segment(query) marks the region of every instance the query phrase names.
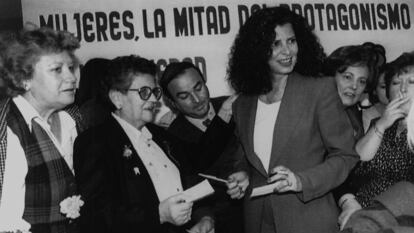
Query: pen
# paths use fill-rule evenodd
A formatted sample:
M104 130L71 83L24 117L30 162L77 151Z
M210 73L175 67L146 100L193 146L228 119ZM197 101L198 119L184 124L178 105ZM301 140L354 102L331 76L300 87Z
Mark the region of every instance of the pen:
M228 183L228 181L214 176L200 173L198 173L198 175L207 179L209 179L224 183Z

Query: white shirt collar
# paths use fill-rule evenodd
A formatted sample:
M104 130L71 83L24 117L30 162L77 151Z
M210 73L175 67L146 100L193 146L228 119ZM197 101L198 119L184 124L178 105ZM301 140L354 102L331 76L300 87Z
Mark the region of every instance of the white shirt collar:
M138 137L143 139L146 140L150 140L152 139L152 135L148 129L144 126L143 126L141 130L139 130L126 121L120 117L113 113L111 113L112 115L126 132L132 132L138 136Z
M198 128L203 131L205 131L207 128L203 123L204 120L208 119L213 120L216 114L212 104L210 101L210 104L209 111L206 117L202 118L193 118L189 116L185 116L186 119L191 123Z
M44 120L37 111L25 98L20 95L17 95L19 96L13 98L13 101L16 105L18 109L22 115L30 130L31 130L31 122L33 118L38 117L43 120Z

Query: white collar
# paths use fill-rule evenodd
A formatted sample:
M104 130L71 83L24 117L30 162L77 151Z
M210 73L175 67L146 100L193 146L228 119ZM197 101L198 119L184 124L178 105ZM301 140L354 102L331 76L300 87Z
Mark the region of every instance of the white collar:
M31 130L31 122L33 118L38 117L42 120L44 121L44 120L37 111L25 98L20 95L17 95L19 96L13 98L13 101L16 105L18 109L22 115L24 119L30 130Z
M150 140L152 139L152 135L148 129L144 126L143 126L141 130L139 130L133 126L128 122L120 117L113 113L111 113L112 115L126 132L132 132L138 136L138 137L143 139L146 140Z

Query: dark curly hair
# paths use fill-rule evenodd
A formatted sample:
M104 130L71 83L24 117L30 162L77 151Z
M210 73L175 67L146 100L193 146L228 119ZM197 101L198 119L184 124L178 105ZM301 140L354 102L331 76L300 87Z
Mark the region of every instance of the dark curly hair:
M117 109L109 98L109 94L110 90L116 90L122 93L126 93L133 81L133 76L141 74L149 74L155 76L156 74L156 66L154 62L142 57L135 55L131 55L127 56L121 56L109 61L107 73L104 79L104 83L103 85L105 89L102 93L104 96L100 96L111 112Z
M335 76L336 73L343 73L350 66L367 66L369 73L365 90L367 92L371 91L376 86L373 86L374 81L373 80L377 72L377 60L375 59L376 53L372 48L362 45L351 45L347 46L343 46L338 48L330 54L327 58L324 63L324 74L330 76Z
M18 33L15 37L11 37L3 42L3 49L1 49L0 72L8 88L8 95L13 96L25 93L26 91L23 86L23 82L32 78L35 64L37 63L42 55L54 53L59 53L67 51L77 66L78 60L74 54L75 50L80 47L79 42L75 36L65 31L58 31L44 27L32 30L28 30L24 29Z
M414 51L409 53L404 53L397 58L393 61L387 64L384 74L384 79L386 86L386 94L388 99L390 99L390 88L392 80L396 75L401 75L407 73L409 68L410 68L414 67Z
M275 27L290 23L294 30L298 46L297 62L293 70L305 76L320 76L322 69L323 61L326 56L323 49L315 35L307 23L306 19L284 7L273 7L259 10L254 13L240 29L232 47L228 67L228 80L236 92L250 95L265 94L272 90L272 78L268 61L272 54L272 46L276 36Z

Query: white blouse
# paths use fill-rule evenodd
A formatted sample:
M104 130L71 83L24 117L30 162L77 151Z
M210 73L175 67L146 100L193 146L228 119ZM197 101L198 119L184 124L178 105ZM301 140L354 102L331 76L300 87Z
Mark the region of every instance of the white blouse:
M170 160L163 151L152 139L152 135L145 126L140 131L123 119L112 113L112 115L118 122L124 130L138 154L150 176L152 182L156 191L159 201L161 202L173 195L183 192L179 169ZM140 171L135 168L134 167L136 175L139 175Z
M267 104L263 102L258 99L255 123L254 130L254 137L253 135L254 143L254 151L262 162L264 169L268 172L271 154L273 142L273 134L276 121L280 106L281 101L276 102L271 104Z

